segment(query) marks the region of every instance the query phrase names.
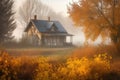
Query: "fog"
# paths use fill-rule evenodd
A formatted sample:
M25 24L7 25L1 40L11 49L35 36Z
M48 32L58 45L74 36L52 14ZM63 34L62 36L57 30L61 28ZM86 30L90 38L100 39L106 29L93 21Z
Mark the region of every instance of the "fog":
M60 22L64 27L67 31L68 33L74 35L73 38L73 43L79 45L83 44L84 40L85 42L84 32L83 34L83 29L82 29L79 27L75 27L73 21L68 17L70 16L62 16L64 15L60 13L62 12L59 13L58 11L58 13L54 10L53 9L48 7L49 11L50 10L47 15L41 14L42 15L38 15L38 19L44 19L44 20L48 19L48 16L50 16L51 20L56 20ZM22 36L24 32L25 26L26 28L26 25L24 21L22 20L24 19L21 19L22 14L21 16L20 12L20 8L25 6L22 6L24 1L22 0L15 0L15 5L14 9L16 13L15 12L15 17L17 25L17 28L15 30L13 34L15 37L15 39L19 41L19 40ZM47 8L47 5L43 3L41 4L45 5ZM69 39L67 36L67 41L69 41ZM32 17L33 19L33 15L34 15L33 13ZM65 8L67 6L66 4ZM25 25L23 25L24 23Z

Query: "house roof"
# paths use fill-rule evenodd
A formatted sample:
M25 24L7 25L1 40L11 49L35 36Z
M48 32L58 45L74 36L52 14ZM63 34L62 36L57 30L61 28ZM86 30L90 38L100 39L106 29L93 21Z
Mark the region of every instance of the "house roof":
M60 32L67 33L67 32L59 21L55 21L41 20L31 20L26 29L25 28L25 33L28 29L31 22L39 31L40 32L46 32L53 26L51 25L55 25L57 28L59 33Z

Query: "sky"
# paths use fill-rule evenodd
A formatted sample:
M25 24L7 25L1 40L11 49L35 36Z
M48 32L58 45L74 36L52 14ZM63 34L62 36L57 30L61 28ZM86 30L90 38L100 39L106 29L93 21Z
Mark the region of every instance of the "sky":
M63 15L64 16L68 16L67 11L67 5L69 5L69 3L73 1L77 2L79 0L41 0L43 3L51 7L54 11Z
M73 1L77 2L79 0L41 0L42 2L51 8L57 13L59 13L63 15L64 16L68 16L67 11L67 5L69 5L69 3ZM16 9L21 5L23 1L26 1L24 0L15 0L16 2Z

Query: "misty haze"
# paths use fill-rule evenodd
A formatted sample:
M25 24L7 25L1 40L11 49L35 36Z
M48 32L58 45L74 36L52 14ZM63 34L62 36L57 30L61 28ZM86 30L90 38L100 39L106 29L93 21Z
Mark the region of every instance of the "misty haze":
M120 0L1 0L0 5L0 80L120 80Z

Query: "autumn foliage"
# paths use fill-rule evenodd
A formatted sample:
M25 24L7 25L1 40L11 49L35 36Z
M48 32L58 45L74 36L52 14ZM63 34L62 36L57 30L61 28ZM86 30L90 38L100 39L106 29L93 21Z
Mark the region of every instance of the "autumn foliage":
M90 39L93 40L97 39L98 36L102 36L104 42L105 38L107 37L111 38L112 42L114 43L118 43L120 38L120 1L118 0L78 0L80 1L71 3L68 9L68 13L69 13L71 18L72 18L76 25L80 26L84 28L84 32L86 37L86 39Z
M111 68L111 57L106 54L97 55L92 58L85 58L87 57L79 58L69 58L65 61L63 62L59 62L59 61L56 63L52 62L46 57L30 57L26 56L20 57L13 57L8 55L8 53L4 52L1 51L0 56L0 80L102 80L118 80L120 79L119 74L118 72L113 72ZM113 76L114 75L116 76Z

